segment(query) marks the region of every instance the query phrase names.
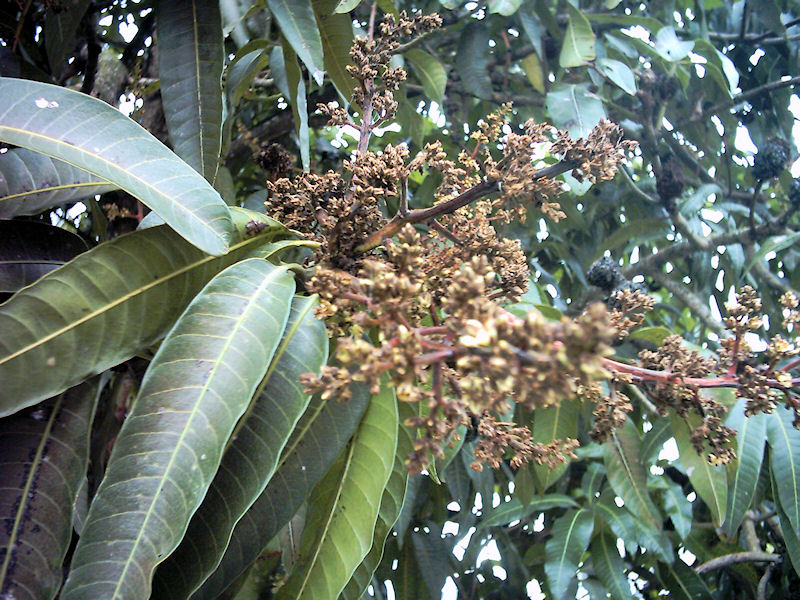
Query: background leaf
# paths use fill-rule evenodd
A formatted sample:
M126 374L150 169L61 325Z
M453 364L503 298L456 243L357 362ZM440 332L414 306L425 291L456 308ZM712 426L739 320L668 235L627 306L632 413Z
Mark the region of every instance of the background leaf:
M593 531L593 516L591 512L584 509L569 511L555 521L553 525L552 536L546 543L545 548L546 555L545 572L553 600L565 600L573 598L577 587L577 579L576 574L581 557L587 548Z
M559 59L560 67L567 68L582 66L595 59L595 38L588 19L573 5L568 3L569 18Z
M46 53L50 67L55 74L61 74L65 61L76 48L78 28L91 3L91 0L66 0L60 11L54 6L48 6L45 22L44 33Z
M333 9L337 6L337 0L311 0L321 38L323 53L323 62L327 73L345 103L349 103L356 81L347 71L346 66L351 62L349 53L353 38L352 23L349 15L334 13Z
M785 408L779 406L767 419L767 437L771 449L770 456L770 465L775 482L778 499L784 513L795 531L800 530L800 431L794 428L792 424L794 414Z
M487 99L491 98L492 83L487 70L489 55L489 32L482 24L472 23L463 29L454 63L454 69L460 78L464 88L469 93L481 99Z
M546 97L546 105L554 124L559 128L566 129L573 138L584 137L589 134L596 124L606 116L602 101L599 97L589 92L588 84L561 84L553 87Z
M311 0L267 0L267 4L283 35L299 58L306 66L317 84L321 86L323 82L324 72L323 50L321 38L312 6Z
M620 61L608 58L599 58L597 61L597 66L601 72L615 84L628 94L632 95L636 95L636 85L634 75L631 69L626 65Z
M745 402L742 398L731 411L725 425L737 430L737 459L732 477L728 481L727 507L725 524L727 535L733 539L742 521L745 512L749 509L755 494L764 454L768 417L762 413L748 417L744 414Z
M62 596L64 600L87 598L148 598L153 569L177 546L216 472L226 443L238 418L244 413L275 352L287 319L295 281L287 269L256 258L241 261L217 275L187 307L163 342L148 369L139 394L117 438L105 475L90 508L86 523L74 555ZM120 494L129 499L129 504L120 512Z
M625 564L618 552L615 538L605 533L593 537L590 550L593 561L595 574L609 592L612 598L619 600L626 600L632 597L629 582L625 574Z
M564 400L555 406L535 409L533 415L533 437L537 442L546 444L556 439L575 438L577 433L578 402L574 400ZM566 470L569 463L569 458L567 463L557 465L552 468L544 465L536 465L532 467L539 485L539 489L543 493L561 477Z
M414 48L406 52L405 56L411 63L418 78L422 83L424 91L429 97L437 102L441 103L443 98L447 81L447 73L443 65L436 58L422 50Z

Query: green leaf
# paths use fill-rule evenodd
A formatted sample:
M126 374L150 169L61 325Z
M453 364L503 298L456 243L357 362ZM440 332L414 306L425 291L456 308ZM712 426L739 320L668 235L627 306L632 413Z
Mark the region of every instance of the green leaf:
M341 14L350 12L360 4L361 0L340 0L335 7L335 12Z
M505 502L494 508L488 508L484 510L483 516L478 527L478 531L495 526L504 526L515 521L520 521L531 516L550 509L563 507L578 508L578 504L571 497L561 494L549 494L535 497L529 503L524 504L514 496L510 501Z
M646 486L646 466L641 460L641 444L638 433L632 421L627 420L624 427L613 433L613 437L604 446L604 453L605 465L609 482L615 493L622 498L628 510L646 522L648 526L657 530L661 530L661 519L657 509L649 496Z
M660 577L669 593L669 597L684 600L712 600L711 593L701 577L692 568L688 566L681 560L677 560L672 563L672 565L662 568Z
M664 532L656 530L641 520L634 518L630 512L617 506L614 500L614 494L607 489L598 501L592 504L593 513L607 524L616 537L621 538L630 552L635 551L637 545L642 547L658 556L663 562L670 563L674 560L673 550L669 540Z
M54 75L60 75L63 69L66 60L72 52L77 50L76 40L78 36L78 27L91 3L91 0L69 0L62 5L62 10L57 10L57 6L49 6L45 17L44 32L45 49L50 67Z
M458 74L465 90L470 94L482 99L491 99L492 91L492 83L487 70L489 55L489 30L481 23L471 23L462 32L454 61L454 69Z
M673 433L680 453L681 462L697 494L705 503L711 511L714 523L718 525L724 521L727 507L727 477L725 467L721 465L713 466L709 463L705 456L698 454L691 442L691 432L699 422L699 418L692 415L688 415L688 420L672 414L671 420Z
M351 18L345 14L338 14L339 11L333 12L333 7L337 5L337 0L311 0L316 17L322 43L324 64L326 72L342 98L345 102L349 104L356 81L347 71L346 66L351 62L349 54L353 39L353 35Z
M316 298L297 296L294 300L281 342L248 410L240 420L225 450L220 466L201 505L191 520L185 536L176 550L156 571L153 598L188 598L216 568L222 558L235 525L262 492L275 472L283 448L310 400L299 381L303 373L318 373L327 360L328 337L323 323L314 318L312 310L317 303Z
M267 4L283 35L299 58L306 66L314 79L320 87L323 83L324 71L323 50L321 38L312 6L311 0L267 0Z
M0 218L8 218L25 215L32 215L61 204L78 200L107 192L118 187L67 163L24 148L16 148L0 155Z
M23 412L0 421L0 504L4 509L3 518L5 525L0 531L0 588L4 597L19 600L48 600L55 597L61 585L63 575L62 562L72 539L73 506L80 486L85 477L89 455L89 432L99 392L98 382L84 383Z
M593 561L595 574L615 600L624 600L632 598L629 581L625 575L625 564L618 551L616 543L616 538L606 533L601 533L592 540L590 551Z
M654 33L659 31L664 25L660 20L656 18L633 15L628 15L621 13L599 13L587 13L586 16L590 21L601 24L617 24L626 27L640 26Z
M800 576L800 531L793 528L784 510L778 505L777 509L781 530L789 559L796 573Z
M745 512L749 509L755 494L764 454L765 443L767 436L767 427L768 417L763 414L746 417L744 413L745 402L742 398L731 411L725 425L737 430L737 459L733 474L728 483L727 506L725 526L728 537L733 539L742 521Z
M424 51L415 48L410 50L405 53L405 57L410 61L418 78L421 82L426 95L440 104L443 98L447 81L447 74L446 70L439 60Z
M298 423L280 458L270 482L256 501L237 524L220 565L193 596L192 600L214 600L254 562L268 543L294 515L346 445L362 417L369 400L367 386L356 386L353 391L353 396L345 402L326 402L315 396Z
M524 0L489 0L488 5L490 13L496 13L505 16L512 16L520 7Z
M672 331L665 327L659 326L653 326L651 327L644 327L634 330L628 337L628 339L643 340L648 341L659 347L664 339L668 336L672 334Z
M534 89L541 94L545 94L546 92L544 73L540 59L535 53L532 53L520 60L520 65L523 69L529 82L530 82Z
M342 600L359 600L369 584L375 571L383 556L386 540L399 516L404 502L408 480L407 456L413 451L414 434L404 423L405 419L414 416L413 406L407 403L398 403L398 439L393 468L388 482L382 496L370 551L356 570L340 595Z
M597 462L590 462L587 466L587 468L581 479L581 488L584 492L587 498L595 498L596 494L598 494L604 478L605 478L605 467L601 464Z
M767 437L771 449L770 456L770 466L777 490L777 498L792 527L795 531L800 530L800 431L792 426L793 413L784 407L777 407L767 420Z
M545 545L546 561L544 569L553 600L565 600L574 598L577 587L577 581L576 574L581 557L588 546L594 527L594 522L592 512L585 509L569 511L555 521L552 530L552 536Z
M117 185L157 212L171 227L197 247L211 254L222 254L227 251L231 233L231 218L227 207L210 184L144 129L115 109L99 100L65 88L28 80L0 78L0 97L11 99L0 114L0 139L57 158Z
M161 345L143 379L141 390L116 440L106 472L90 508L88 518L71 563L71 569L61 597L65 600L100 598L148 598L153 568L176 548L220 464L221 455L239 417L245 412L256 388L264 376L277 347L288 316L295 281L286 267L278 267L255 257L231 266L211 280L182 314ZM126 498L126 504L121 511L120 498Z
M692 524L692 506L683 492L681 486L671 481L664 479L665 486L663 492L664 508L681 540L685 540L691 530Z
M546 444L557 439L576 438L579 408L577 400L565 400L555 406L544 408L538 408L533 411L533 437L537 442ZM560 464L551 468L545 465L533 465L534 473L540 485L539 489L543 493L563 475L569 464L569 458L566 463Z
M172 230L163 225L137 231L96 247L46 275L0 306L0 382L0 417L58 393L92 375L130 358L165 335L177 316L215 273L268 242L283 229L265 216L239 209L234 212L236 230L231 252L221 258L207 255L187 243ZM247 231L247 223L253 215L269 227L261 234L252 236Z
M595 59L595 38L588 20L579 9L568 3L569 13L569 19L559 59L559 63L562 68L568 68L582 66Z
M226 92L228 100L228 119L230 119L232 111L236 108L245 92L249 89L252 79L259 71L268 65L269 61L268 56L265 51L266 40L256 40L248 44L250 50L242 54L244 48L240 48L236 57L228 66L226 72Z
M44 223L32 221L0 220L0 294L14 293L23 287L31 284L49 272L87 250L87 245L81 237L65 229Z
M379 394L372 398L357 432L342 459L316 487L310 501L299 557L289 578L276 595L276 599L337 598L370 549L383 491L392 472L397 444L398 411L394 390L384 383Z
M671 62L677 62L687 57L694 47L694 41L683 41L678 38L675 30L671 27L662 27L657 33L654 40L655 46L655 50L665 59Z
M446 579L453 571L452 546L443 537L440 524L427 520L424 527L429 531L426 534L424 530L414 531L411 536L415 558L414 563L418 565L422 580L427 588L428 595L432 600L441 597L441 592ZM405 596L418 598L420 594L413 596Z
M793 247L800 238L800 232L796 232L791 234L774 236L762 243L745 266L742 275L748 273L753 266L758 262L764 259L765 256L771 252L778 252L787 248Z
M207 180L213 184L218 169L222 138L223 97L221 83L224 54L220 6L218 0L157 0L158 66L164 115L174 151Z
M562 84L554 86L546 97L547 109L555 125L562 129L566 129L573 138L584 137L588 135L597 123L606 116L602 100L596 95L589 91L589 84L583 83L581 84Z
M308 171L310 164L310 139L308 119L307 101L305 83L295 54L287 40L283 38L282 51L283 63L286 76L286 82L289 95L289 99L294 117L295 132L298 138L298 145L300 150L303 169ZM276 68L278 52L276 47L271 57L271 64Z
M628 94L632 95L636 95L636 85L633 72L627 65L620 61L607 58L599 58L596 63L599 70L615 84Z

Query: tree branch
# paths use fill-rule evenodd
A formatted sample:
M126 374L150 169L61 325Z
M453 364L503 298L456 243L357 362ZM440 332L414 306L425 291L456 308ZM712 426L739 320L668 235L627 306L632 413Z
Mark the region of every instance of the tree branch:
M777 563L781 561L780 555L763 552L737 552L712 559L695 568L696 574L701 574L743 562L764 562Z
M666 289L677 299L702 321L707 328L719 334L724 330L722 323L715 321L710 314L710 310L697 295L693 293L681 283L670 278L657 269L648 273L657 283Z
M709 116L716 113L745 101L752 97L767 93L780 88L793 86L800 83L800 76L796 76L788 79L770 82L738 94L729 100L715 105L702 111L702 113L692 117L691 121L697 121L705 119Z

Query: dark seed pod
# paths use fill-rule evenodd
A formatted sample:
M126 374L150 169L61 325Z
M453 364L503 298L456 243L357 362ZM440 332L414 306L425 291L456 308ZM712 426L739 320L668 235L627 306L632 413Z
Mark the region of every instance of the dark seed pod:
M757 181L764 181L778 176L787 164L790 158L791 146L787 141L774 137L766 141L759 150L754 159L754 164L751 171L753 178Z
M605 256L591 264L586 274L587 281L592 285L596 286L608 292L615 288L618 284L624 280L617 263L611 257Z
M258 165L265 171L268 181L274 181L279 178L286 177L291 173L293 166L293 159L291 155L281 144L275 143L271 143L264 146L258 153L255 159Z
M671 157L663 163L661 172L657 179L656 188L659 196L662 201L666 203L675 198L680 197L684 189L685 181L682 169L678 161L675 157Z

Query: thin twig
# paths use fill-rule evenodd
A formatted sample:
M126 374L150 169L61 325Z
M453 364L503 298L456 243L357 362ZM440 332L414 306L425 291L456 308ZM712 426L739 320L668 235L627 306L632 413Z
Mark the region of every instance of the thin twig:
M739 552L718 557L710 560L700 565L694 569L697 574L701 574L743 562L766 562L777 563L781 561L780 555L763 552Z
M768 582L775 568L779 565L780 561L776 561L768 565L763 575L759 581L757 589L756 600L766 600L766 591Z
M788 79L770 82L743 92L733 97L727 101L716 104L709 108L704 110L698 115L692 118L693 121L703 120L709 116L727 108L735 106L753 97L765 94L776 89L793 86L800 83L800 76L796 76Z
M703 322L706 327L719 334L723 331L723 327L721 323L713 319L709 309L698 296L693 293L680 282L678 282L666 276L659 270L648 271L648 273L657 283L666 289L677 299L682 303Z

